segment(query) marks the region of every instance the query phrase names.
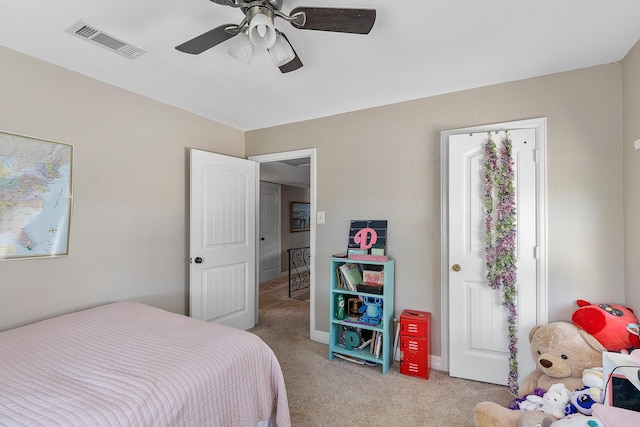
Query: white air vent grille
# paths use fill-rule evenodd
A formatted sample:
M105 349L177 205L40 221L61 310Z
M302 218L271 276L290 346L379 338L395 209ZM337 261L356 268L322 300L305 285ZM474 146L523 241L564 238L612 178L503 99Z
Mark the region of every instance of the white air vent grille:
M80 21L66 30L67 33L75 35L83 39L108 49L130 59L136 58L147 52L146 51L103 32Z

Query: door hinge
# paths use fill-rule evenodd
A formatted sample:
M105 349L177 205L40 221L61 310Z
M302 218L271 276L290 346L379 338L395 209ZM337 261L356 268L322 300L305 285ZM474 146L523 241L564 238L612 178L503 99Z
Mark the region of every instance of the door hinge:
M533 255L534 259L538 259L538 248L536 245L533 249Z

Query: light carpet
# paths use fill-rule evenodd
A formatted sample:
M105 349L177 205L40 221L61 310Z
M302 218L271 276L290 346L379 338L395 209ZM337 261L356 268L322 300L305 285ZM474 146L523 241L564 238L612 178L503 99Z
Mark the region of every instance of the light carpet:
M380 367L368 367L337 359L328 361L328 346L309 340L309 312L308 289L306 297L299 295L290 299L285 286L260 295L259 324L250 331L258 335L271 347L278 358L284 374L293 427L345 427L385 427L389 426L462 427L473 427L472 410L476 403L482 401L493 401L505 406L513 399L507 387L450 377L446 372L431 370L429 380L399 374L397 360L386 375L382 375Z
M281 276L274 279L262 282L259 285L259 294L261 295L265 293L269 292L273 290L287 285L288 283L288 275L284 276Z

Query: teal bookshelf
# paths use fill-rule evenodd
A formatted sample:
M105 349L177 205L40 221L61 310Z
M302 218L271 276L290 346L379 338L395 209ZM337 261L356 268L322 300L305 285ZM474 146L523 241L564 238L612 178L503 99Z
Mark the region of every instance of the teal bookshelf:
M386 374L393 362L393 344L394 340L393 329L394 289L394 260L380 261L357 260L342 258L331 258L330 262L331 266L329 346L329 359L332 360L336 357L345 356L353 358L372 364L381 365L382 374ZM353 291L341 286L338 274L338 268L345 263L358 264L361 268L378 269L384 270L383 289L382 294L377 294ZM337 319L338 308L338 298L340 294L344 299L346 312L349 298L362 298L366 297L371 300L382 299L382 313L380 323L376 325L365 323L361 321L351 319L347 316L343 319ZM347 345L345 345L345 330L353 336L354 331L357 335L366 338L374 334L382 336L378 353L368 345L361 349Z

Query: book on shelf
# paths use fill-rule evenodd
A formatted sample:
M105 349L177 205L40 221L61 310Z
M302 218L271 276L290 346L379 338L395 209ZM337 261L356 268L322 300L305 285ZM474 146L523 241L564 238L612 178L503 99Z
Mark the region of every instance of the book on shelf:
M375 285L377 284L372 285L367 283L361 283L356 286L356 290L359 292L369 293L374 294L382 295L383 293L383 286L381 285Z
M340 274L341 274L346 288L350 291L356 292L358 284L362 283L362 277L359 266L353 263L345 263L339 267Z
M339 268L336 269L337 281L337 288L344 289L346 288L343 276Z
M374 356L377 358L379 358L382 346L383 334L381 333L377 333L375 341Z
M353 357L348 355L344 355L339 353L334 353L334 356L351 362L363 365L364 363L365 362L361 359Z
M376 366L378 363L358 358L355 357L334 352L334 356L341 359L354 363L361 365L370 366Z
M375 284L382 285L384 282L384 270L373 270L369 267L365 269L364 268L362 273L363 277L363 282L367 284Z

